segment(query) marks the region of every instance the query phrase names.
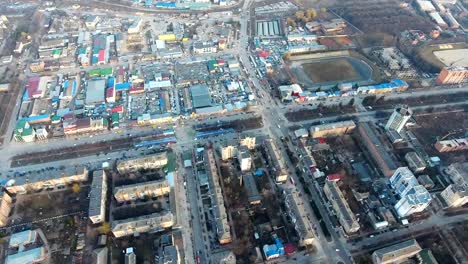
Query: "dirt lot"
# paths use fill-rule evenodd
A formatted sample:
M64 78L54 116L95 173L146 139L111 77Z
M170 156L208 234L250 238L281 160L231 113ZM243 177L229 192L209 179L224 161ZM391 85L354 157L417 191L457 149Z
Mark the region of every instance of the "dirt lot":
M448 113L416 116L415 118L419 127L412 129L423 146L426 152L430 155L438 156L445 161L452 162L458 161L462 162L467 160L468 151L461 151L442 153L436 151L433 145L439 137L440 139L450 133L453 133L446 138L453 136L461 136L468 128L468 113L464 112L457 112L453 113Z
M77 194L70 189L66 189L44 193L35 193L17 196L12 215L9 220L14 222L16 224L57 216L73 213L80 211L87 211L89 200L86 199L89 192L89 186L82 186Z

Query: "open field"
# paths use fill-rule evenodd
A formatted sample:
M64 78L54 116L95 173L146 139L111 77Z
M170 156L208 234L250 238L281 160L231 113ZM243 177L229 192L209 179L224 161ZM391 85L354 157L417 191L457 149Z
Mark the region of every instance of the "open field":
M468 129L468 112L456 112L454 113L446 113L416 116L415 117L418 127L412 130L417 137L427 153L432 156L439 156L444 162L447 161L447 164L458 161L462 162L467 161L467 155L468 151L460 151L440 153L434 148L434 144L438 138L441 138L445 136L449 133L453 133L453 136L458 136ZM457 133L458 130L461 133Z

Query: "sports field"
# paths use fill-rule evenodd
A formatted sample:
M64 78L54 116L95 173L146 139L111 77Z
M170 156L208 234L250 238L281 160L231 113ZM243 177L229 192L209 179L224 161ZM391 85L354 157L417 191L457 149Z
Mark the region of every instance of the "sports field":
M360 59L349 56L340 56L334 57L318 58L294 61L291 66L291 70L300 84L306 87L315 87L319 85L335 85L341 82L363 82L372 80L373 70L366 62Z
M314 62L315 63L306 63L302 65L303 70L309 77L313 82L318 83L331 82L335 81L350 80L355 80L360 78L360 75L346 58L337 58L337 59Z

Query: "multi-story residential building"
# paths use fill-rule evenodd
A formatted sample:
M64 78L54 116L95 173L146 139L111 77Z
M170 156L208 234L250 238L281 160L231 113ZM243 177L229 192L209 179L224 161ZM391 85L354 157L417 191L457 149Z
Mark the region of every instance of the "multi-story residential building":
M98 264L106 264L108 261L108 249L107 247L104 247L100 248L94 249L92 253L93 263Z
M399 134L404 127L412 115L412 111L408 106L402 105L398 105L394 110L392 114L386 124L385 127L386 130L394 130L398 132Z
M275 181L279 183L283 183L287 181L288 177L288 175L286 167L285 162L280 153L278 148L275 143L272 139L266 139L264 142L267 152L269 161L273 171L272 172L275 178Z
M416 178L410 170L406 167L399 167L395 172L389 179L391 185L397 195L399 200L397 202L394 207L398 215L402 218L409 216L414 213L423 212L429 204L432 198L428 191L421 185L419 183Z
M252 164L252 158L247 147L243 146L240 146L238 152L238 159L240 166L242 172L250 171Z
M310 127L310 136L314 138L323 137L333 136L346 134L351 132L356 128L356 124L352 120L348 120L348 121L337 122L333 123L323 124L315 126Z
M349 207L349 206L337 184L335 181L326 181L323 189L325 194L327 198L330 202L338 218L338 220L346 233L349 234L357 232L359 230L360 226L354 214Z
M90 194L89 195L90 197L88 213L88 216L92 223L96 224L101 223L105 221L106 206L107 190L107 173L103 170L93 171L93 178L91 186Z
M447 207L456 208L456 207L460 207L468 203L468 184L465 183L461 185L453 184L451 184L444 190L440 193L440 197L442 198L445 203Z
M251 150L255 149L256 143L256 138L255 136L251 136L245 135L240 138L240 145L242 146L246 146L247 148Z
M5 187L8 192L12 194L23 193L27 193L33 191L39 191L45 189L52 189L59 186L65 186L74 183L84 182L88 180L88 172L87 168L83 165L78 165L74 166L70 166L60 169L56 172L44 171L31 171L27 172L22 176L16 176L12 175L10 180Z
M166 152L163 152L158 154L135 159L127 160L118 162L117 165L117 169L119 173L124 173L146 169L154 169L161 168L166 165L168 161Z
M385 264L402 263L412 257L416 256L422 249L414 238L413 240L408 240L391 246L376 250L372 255L372 259L374 264Z
M212 149L208 149L206 152L205 162L206 162L207 171L211 177L210 191L213 195L212 198L212 202L216 205L212 208L216 219L216 227L218 240L220 244L227 244L232 242L229 223L227 217L226 208L224 203L224 199L221 188L220 183L220 179L217 166L215 160L214 153Z
M437 141L434 146L440 152L447 152L463 150L467 150L468 148L468 138L461 138L457 139L445 140Z
M128 185L116 187L114 189L114 197L118 202L133 201L140 199L148 198L157 197L163 196L170 193L170 186L167 180L163 179L164 180L158 180Z
M450 184L440 195L442 199L446 204L447 207L458 207L462 206L468 202L468 163L454 163L449 166L442 171L450 180L454 184Z
M0 190L0 227L6 226L8 222L9 217L12 207L12 199L10 195L6 192L2 190Z
M125 250L125 264L136 264L136 255L133 247L130 247Z
M301 246L313 245L315 240L315 235L313 227L306 211L304 200L300 196L298 191L294 189L284 189L283 192L286 208L289 216L294 224L295 229L300 240L299 242Z
M172 227L174 223L173 215L170 211L166 211L161 213L155 213L148 215L141 216L122 220L116 220L112 222L112 226L111 230L115 237L119 238L120 237L129 236L138 233L157 232Z
M222 143L224 144L220 146L221 157L223 161L225 161L227 160L235 157L237 152L237 148L232 144L227 142L226 143Z
M427 165L423 158L416 152L409 152L405 155L405 159L408 165L412 172L417 173L421 172L425 170Z
M466 67L457 66L453 66L451 67L444 67L439 74L436 80L437 85L438 84L458 84L467 81L468 77L468 68Z

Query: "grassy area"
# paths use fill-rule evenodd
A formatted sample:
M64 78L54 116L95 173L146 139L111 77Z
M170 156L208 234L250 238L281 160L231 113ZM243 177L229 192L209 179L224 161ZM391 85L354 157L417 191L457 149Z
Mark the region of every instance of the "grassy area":
M351 64L346 58L336 58L338 59L320 61L312 63L307 63L302 65L304 71L314 82L319 83L334 81L349 80L353 80L358 79L361 77Z

